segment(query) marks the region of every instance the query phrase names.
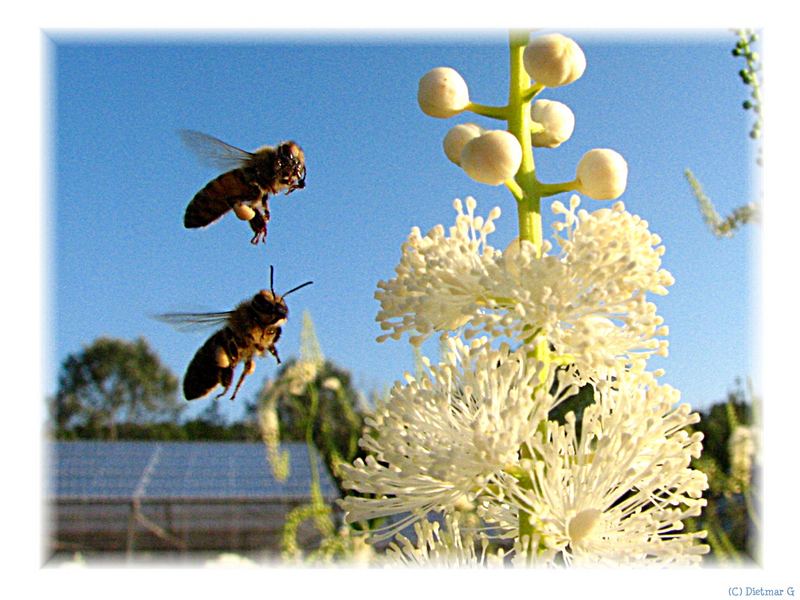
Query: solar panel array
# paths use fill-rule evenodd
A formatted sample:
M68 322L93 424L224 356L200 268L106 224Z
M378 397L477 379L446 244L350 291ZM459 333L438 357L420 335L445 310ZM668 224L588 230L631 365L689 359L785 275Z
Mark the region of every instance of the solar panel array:
M119 500L137 497L144 500L183 499L307 499L310 493L311 469L307 447L302 443L287 443L280 446L290 454L290 473L285 482L274 479L263 444L246 442L120 442L76 441L50 443L49 496L54 499L85 500L98 499ZM315 452L323 496L329 500L339 496L338 491L328 471Z

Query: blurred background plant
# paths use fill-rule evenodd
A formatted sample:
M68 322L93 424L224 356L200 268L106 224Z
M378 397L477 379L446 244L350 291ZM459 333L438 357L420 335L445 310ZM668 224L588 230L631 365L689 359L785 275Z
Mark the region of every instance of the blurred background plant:
M761 64L759 54L752 48L759 38L757 33L750 29L739 29L734 31L738 39L731 53L735 58L742 57L745 61L745 66L737 72L742 82L750 88L749 98L742 103L743 110L753 112L754 120L748 136L754 141L761 140L762 119L761 90ZM734 208L728 216L723 218L718 212L714 204L706 194L700 182L691 170L687 168L684 173L695 196L702 216L711 232L719 238L732 237L739 228L746 224L759 221L760 216L760 202L752 201ZM758 146L756 164L762 166L762 146Z
M282 366L275 380L266 381L258 400L262 436L275 477L282 480L287 477L288 456L280 451L280 441L305 441L309 450L311 478L309 503L295 508L288 515L283 529L282 555L285 560L293 562L330 562L336 559L355 561L368 560L373 551L365 542L359 528L342 525L337 509L325 502L320 483L320 464L316 461L317 451L343 494L342 480L339 466L364 455L358 444L368 409L365 399L353 386L348 372L325 359L310 314L305 311L302 325L300 355L298 359L289 361ZM312 523L321 537L317 548L304 550L298 542L298 531L305 522Z
M701 412L701 421L693 428L704 434L704 450L702 456L693 462L694 467L706 473L710 485L705 494L708 504L701 518L688 523L691 530L707 530L712 560L736 563L758 562L760 555L761 514L758 490L761 464L760 458L761 440L760 399L755 396L749 382L746 389L738 379L725 401L715 403Z

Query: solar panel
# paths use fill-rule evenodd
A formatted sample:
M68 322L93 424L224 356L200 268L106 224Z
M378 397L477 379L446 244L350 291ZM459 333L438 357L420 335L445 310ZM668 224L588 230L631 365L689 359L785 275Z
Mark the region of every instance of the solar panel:
M49 495L57 499L120 499L137 497L143 500L170 499L307 499L310 493L311 469L306 445L302 443L287 443L280 446L290 454L290 474L285 483L274 479L263 444L247 442L127 442L74 441L50 443L51 461L49 477ZM313 453L318 466L323 497L331 500L339 495L334 482L318 455Z

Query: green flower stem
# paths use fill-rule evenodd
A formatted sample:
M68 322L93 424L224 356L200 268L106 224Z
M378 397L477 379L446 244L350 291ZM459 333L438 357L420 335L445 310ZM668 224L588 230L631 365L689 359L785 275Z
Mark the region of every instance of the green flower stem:
M753 502L753 497L750 489L744 489L743 496L745 501L745 505L747 513L755 529L760 532L761 530L761 522Z
M472 102L470 102L465 109L466 110L489 118L493 118L501 120L508 120L508 106L499 107Z
M540 183L538 185L539 192L542 197L546 197L569 191L578 191L580 183L577 178L568 182L550 184Z
M522 92L521 96L524 102L528 102L532 101L545 87L543 84L536 83L531 86ZM526 41L527 44L527 38Z
M535 255L541 258L543 239L541 211L541 194L536 176L531 137L532 120L530 114L530 102L540 86L532 85L523 64L523 52L529 40L529 33L525 31L512 31L509 37L510 59L510 76L508 110L508 129L518 140L522 149L522 159L520 167L514 179L521 193L515 194L518 210L519 239L531 242L534 246ZM535 531L535 526L528 511L521 511L519 517L519 535L521 539L527 537L529 541L528 558L532 557L535 551L533 542ZM534 359L547 361L549 353L546 339L538 339L534 351ZM533 459L533 456L527 444L523 444L520 449L521 458ZM522 487L532 487L531 482L521 481Z
M512 31L509 38L510 54L510 76L508 110L507 109L508 130L519 140L522 150L522 160L521 165L514 179L522 191L522 198L518 198L518 216L520 239L532 242L537 256L541 256L542 234L540 207L541 196L538 192L530 133L532 124L530 113L530 99L525 99L525 95L531 96L530 78L523 66L523 53L529 39L529 33L525 31Z
M524 197L524 193L522 189L517 183L514 179L510 179L505 182L506 186L518 202L522 201Z
M333 535L334 527L322 495L317 449L313 437L314 423L317 416L319 401L318 389L313 383L307 386L311 402L306 429L306 442L309 459L312 481L310 493L311 499L311 506L315 507L314 518L316 527L324 537Z

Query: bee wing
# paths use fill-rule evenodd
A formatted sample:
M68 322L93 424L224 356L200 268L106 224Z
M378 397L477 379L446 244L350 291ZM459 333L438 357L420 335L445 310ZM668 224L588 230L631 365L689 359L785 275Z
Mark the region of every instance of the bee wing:
M228 170L240 167L252 159L254 154L228 144L210 135L195 130L179 130L179 134L187 147L204 163L217 168Z
M226 311L224 312L194 313L169 313L157 315L154 317L161 321L169 324L181 331L198 331L214 327L217 328L225 325L233 311Z

